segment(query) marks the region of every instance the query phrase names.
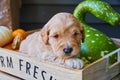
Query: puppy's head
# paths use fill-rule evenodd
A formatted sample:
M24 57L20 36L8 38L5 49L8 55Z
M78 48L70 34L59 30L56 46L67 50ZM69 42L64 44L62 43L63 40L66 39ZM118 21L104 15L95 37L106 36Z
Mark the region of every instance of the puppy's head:
M43 40L47 46L48 45L51 46L51 47L53 51L58 57L65 58L65 59L68 58L75 56L78 54L79 54L80 44L80 43L84 41L84 30L82 26L78 20L71 14L67 13L59 13L57 14L50 19L50 21L48 21L48 22L43 28L41 31L41 33Z

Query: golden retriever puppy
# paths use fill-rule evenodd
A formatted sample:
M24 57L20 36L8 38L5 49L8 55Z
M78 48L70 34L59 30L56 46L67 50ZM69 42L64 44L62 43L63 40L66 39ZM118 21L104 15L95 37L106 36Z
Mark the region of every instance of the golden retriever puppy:
M83 61L81 59L77 58L78 53L79 55L80 45L83 40L84 42L84 30L81 24L72 14L68 13L59 13L57 14L51 18L48 22L41 30L30 35L21 43L20 48L20 52L27 53L29 56L37 58L40 60L43 60L58 63L56 64L61 64L72 68L76 68L78 69L83 67Z

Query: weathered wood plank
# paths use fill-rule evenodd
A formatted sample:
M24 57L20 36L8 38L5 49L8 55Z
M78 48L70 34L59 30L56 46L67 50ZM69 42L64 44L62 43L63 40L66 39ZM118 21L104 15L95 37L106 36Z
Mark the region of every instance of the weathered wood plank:
M0 71L0 80L22 80L19 78L17 78L13 76L7 74Z
M32 23L37 23L46 22L53 16L57 13L62 12L66 12L73 13L71 12L75 9L74 8L73 6L23 6L23 8L21 10L21 22L22 22L26 23L25 22L29 23L27 22Z
M107 72L106 73L106 78L109 80L110 80L110 79L115 77L116 74L117 76L120 72L120 62L116 63L114 65L110 66Z
M118 26L114 26L114 27L108 24L105 24L97 23L98 24L94 23L90 24L92 23L87 24L91 26L91 27L95 27L94 28L99 30L107 35L107 36L116 38L120 38L120 27ZM22 28L26 30L30 30L42 28L46 22L44 23L21 23L20 29L21 28Z
M106 80L105 74L106 66L106 59L101 59L99 60L94 63L90 65L86 68L84 69L83 73L84 77L83 80ZM91 65L92 65L92 66L91 67ZM86 76L88 77L85 77Z
M37 61L37 59L32 58L22 54L23 53L20 53L12 51L5 49L0 48L0 70L11 74L26 80L82 80L82 70L78 70L68 69L64 67L60 66L57 65L49 62L43 62Z
M63 0L65 1L61 0L51 0L53 1L49 0L23 0L23 5L21 9L21 18L20 20L22 28L26 30L30 30L39 28L43 27L44 24L53 16L57 13L62 12L67 12L72 13L74 9L80 1L83 1L81 0L69 0L71 1ZM98 29L109 36L112 37L120 38L120 32L119 34L120 30L120 27L114 27L114 28L107 24L106 26L106 22L103 21L98 19L94 16L91 14L87 14L86 16L86 20L88 24L92 24L92 27L94 27ZM105 1L109 2L116 11L120 13L120 1L118 0L105 0Z
M16 52L1 48L0 49L0 70L2 71L10 74L21 78L27 80L59 80L110 80L114 77L120 73L120 62L117 62L111 66L107 66L107 55L103 58L100 59L84 68L80 70L73 69L69 69L62 66L59 66L55 64L48 62L41 62L36 60L38 59L32 58L30 57L21 53ZM8 76L7 78L13 78ZM120 50L120 49L116 50L116 51ZM1 76L5 76L7 75L3 75ZM17 80L16 78L15 80Z
M114 64L110 65L109 64L109 60L110 56L117 54L119 54L120 48L112 52L100 59L89 65L85 68L84 67L83 73L84 77L83 75L83 80L110 80L114 78L112 77L114 77L120 73L120 62L118 61L117 60ZM85 77L86 76L88 77Z
M23 0L23 3L26 4L77 4L82 1L84 0L68 0L70 1L66 0ZM120 1L118 0L103 0L113 5L119 5L120 3Z
M59 6L55 5L56 6L52 5L54 6L45 5L47 6L43 5L39 5L35 6L31 5L29 6L23 6L23 8L21 10L21 22L24 23L45 23L46 22L53 16L57 13L62 12L66 12L73 13L74 10L76 6L64 6L66 5L62 6L58 5ZM87 14L86 17L86 21L89 23L106 23L104 21L100 20L91 14ZM115 10L120 13L120 7L114 7Z
M113 80L120 80L120 73L112 79Z
M81 1L83 0L69 0L71 1L65 0L23 0L23 4L77 4Z

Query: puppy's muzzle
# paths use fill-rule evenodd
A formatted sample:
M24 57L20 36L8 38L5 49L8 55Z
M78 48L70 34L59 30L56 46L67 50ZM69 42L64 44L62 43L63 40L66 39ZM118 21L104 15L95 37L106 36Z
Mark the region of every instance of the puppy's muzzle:
M66 55L70 55L73 50L73 48L69 47L71 48L68 47L66 48L64 48L63 51L65 54Z

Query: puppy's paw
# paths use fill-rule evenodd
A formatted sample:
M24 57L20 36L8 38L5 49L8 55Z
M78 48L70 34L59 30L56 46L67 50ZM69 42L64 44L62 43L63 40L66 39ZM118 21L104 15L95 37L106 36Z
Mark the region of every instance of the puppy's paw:
M65 61L65 65L71 68L78 69L82 68L84 65L83 61L81 59L75 58L71 58L73 59L68 59Z

